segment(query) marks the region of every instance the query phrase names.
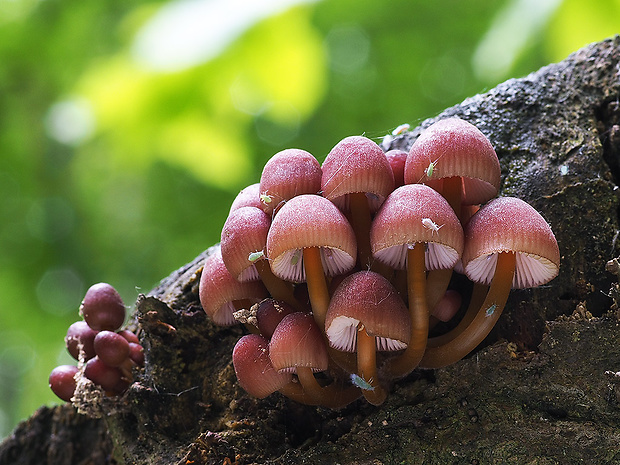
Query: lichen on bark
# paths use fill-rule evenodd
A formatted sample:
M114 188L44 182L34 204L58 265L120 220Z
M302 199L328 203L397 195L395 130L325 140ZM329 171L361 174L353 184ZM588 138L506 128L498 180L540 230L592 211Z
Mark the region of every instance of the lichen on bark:
M619 463L620 457L620 343L618 317L607 294L617 276L605 270L605 262L619 254L618 181L620 177L620 37L589 46L524 78L509 80L486 93L472 97L407 133L385 138L384 148L408 148L423 129L439 118L458 115L479 127L496 148L502 169L502 195L518 196L533 205L550 222L560 245L562 263L559 276L545 287L513 292L504 315L482 348L461 362L439 370L419 370L395 384L385 404L375 408L361 400L340 411L300 405L276 394L257 401L239 389L229 357L242 328L219 328L210 323L199 305L197 287L202 263L209 250L162 281L158 287L137 301L133 320L146 350L146 364L127 393L114 404L118 412L97 420L78 417L70 406L40 410L0 446L0 463L30 464L35 449L49 457L59 446L57 441L44 440L29 448L29 436L44 437L52 431L75 431L62 437L75 452L81 436L91 431L99 455L89 463L269 464L510 463Z

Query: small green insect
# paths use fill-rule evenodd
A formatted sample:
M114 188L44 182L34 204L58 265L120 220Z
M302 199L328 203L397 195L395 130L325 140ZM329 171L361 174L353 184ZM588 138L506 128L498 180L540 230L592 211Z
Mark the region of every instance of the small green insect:
M265 193L260 194L260 200L265 204L270 204L272 200L272 197L265 192Z
M351 383L354 385L358 387L363 390L370 391L374 391L376 388L369 383L373 381L371 377L370 382L367 381L363 378L356 374L352 374L350 375Z
M261 249L261 251L253 252L249 254L248 259L249 261L253 263L258 260L264 257L264 253Z
M495 304L493 304L487 308L485 313L486 317L489 317L493 315L497 307L497 305Z
M431 178L433 174L438 161L438 160L433 161L430 162L428 167L424 170L425 173L428 178Z
M296 266L299 261L300 256L301 254L299 250L297 251L296 251L292 254L290 262L292 266Z

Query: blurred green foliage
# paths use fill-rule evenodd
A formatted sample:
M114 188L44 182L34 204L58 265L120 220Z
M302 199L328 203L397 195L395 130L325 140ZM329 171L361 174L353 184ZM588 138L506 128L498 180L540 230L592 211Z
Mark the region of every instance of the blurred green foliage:
M167 3L136 0L93 2L70 0L0 0L0 438L8 434L18 421L30 415L38 406L57 402L47 386L47 375L57 363L71 363L62 341L68 325L78 318L77 309L87 287L102 280L115 285L130 307L139 293L150 290L159 280L216 241L234 195L246 185L258 181L263 163L276 152L290 146L310 150L321 162L330 148L344 136L363 133L377 140L403 122L415 123L511 77L526 74L587 44L620 32L620 0L550 0L546 3L527 0L445 0L434 2L415 0L328 0L294 5L245 25L208 59L174 70L160 70L136 54L138 37L156 17L166 19L165 6L184 4L188 10L209 1ZM187 41L177 52L197 44ZM210 0L215 5L229 0Z

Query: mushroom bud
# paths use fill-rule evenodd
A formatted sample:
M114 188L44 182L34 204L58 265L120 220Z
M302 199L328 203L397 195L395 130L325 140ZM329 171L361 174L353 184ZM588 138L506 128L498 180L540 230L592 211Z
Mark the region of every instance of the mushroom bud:
M90 287L87 291L80 307L80 313L86 322L95 331L106 330L115 331L120 328L124 321L125 317L125 309L124 304L120 296L114 287L107 283L99 283Z
M78 371L78 367L71 365L62 365L54 368L49 376L49 385L51 390L61 399L69 403L74 394L77 384L75 377Z

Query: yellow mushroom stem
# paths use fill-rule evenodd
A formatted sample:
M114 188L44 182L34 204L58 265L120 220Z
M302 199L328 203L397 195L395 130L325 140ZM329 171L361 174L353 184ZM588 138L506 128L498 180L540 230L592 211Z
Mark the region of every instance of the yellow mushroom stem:
M315 321L323 334L325 333L325 320L330 298L326 279L324 274L319 247L307 247L303 249L303 260L309 297Z
M479 283L474 283L472 293L467 310L459 322L458 326L443 334L430 338L427 343L427 349L440 346L452 340L461 332L468 327L475 317L483 303L488 293L489 286Z
M358 374L370 387L367 389L362 389L362 393L368 402L374 405L381 405L385 400L387 396L387 391L380 385L378 381L376 361L376 342L375 337L368 334L364 325L360 323L357 330L357 350Z
M426 294L427 304L430 315L437 304L438 304L445 294L451 279L453 273L453 269L440 269L429 271L427 275Z
M293 306L297 310L301 311L303 308L294 295L293 285L281 279L274 275L267 259L260 259L253 263L262 281L272 298L283 301Z
M475 310L469 310L458 326L445 335L439 336L443 342L438 345L433 339L429 339L429 345L419 365L426 368L439 368L456 362L468 354L482 342L494 327L504 308L512 285L516 261L516 256L514 252L504 252L498 254L495 273L484 302Z
M451 177L443 178L443 185L441 191L442 196L447 200L459 219L461 218L461 207L463 195L463 184L462 177L458 176L453 176Z
M358 259L358 264L361 269L367 269L372 262L372 257L370 241L370 229L372 221L370 209L367 198L364 192L349 194L349 213L348 218L354 231L357 243Z
M303 388L300 383L292 381L283 387L278 391L285 396L299 403L307 405L319 405L315 400L308 395Z
M385 369L386 375L392 378L399 378L407 375L417 367L426 349L429 323L429 315L426 298L425 253L425 243L417 243L408 249L407 266L408 298L409 311L411 322L411 330L410 339L407 347L403 353L387 361Z
M299 380L304 392L309 398L311 405L320 405L334 409L339 409L358 399L361 395L360 390L354 386L340 387L333 383L324 387L319 384L313 373L311 368L307 367L297 367L296 369Z

